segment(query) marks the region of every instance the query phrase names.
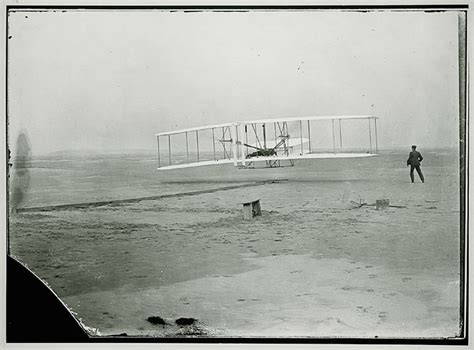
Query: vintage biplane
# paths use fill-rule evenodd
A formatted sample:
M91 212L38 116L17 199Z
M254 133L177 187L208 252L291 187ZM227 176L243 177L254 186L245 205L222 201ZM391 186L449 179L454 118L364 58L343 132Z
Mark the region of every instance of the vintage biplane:
M338 158L370 157L378 154L377 125L377 117L370 115L346 115L344 116L314 116L287 118L266 119L243 121L197 127L166 132L156 134L158 153L158 170L167 170L232 163L239 169L254 168L256 163L262 162L265 167L293 166L296 160ZM343 148L343 124L349 121L365 124L363 132L364 136L358 136L358 147ZM332 147L318 148L313 145L323 137L316 135L323 133L327 140L332 129ZM354 125L350 125L351 130L348 134L353 134ZM361 138L365 138L366 142L362 142ZM329 123L324 127L323 123Z

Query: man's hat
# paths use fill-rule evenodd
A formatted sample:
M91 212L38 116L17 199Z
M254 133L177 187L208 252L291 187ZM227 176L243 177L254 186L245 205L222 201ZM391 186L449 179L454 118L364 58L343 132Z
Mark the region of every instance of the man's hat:
M416 149L417 146L416 145L412 145L411 147Z

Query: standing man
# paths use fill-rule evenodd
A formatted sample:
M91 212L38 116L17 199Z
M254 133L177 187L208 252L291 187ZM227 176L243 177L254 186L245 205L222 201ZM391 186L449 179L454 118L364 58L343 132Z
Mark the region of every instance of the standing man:
M411 182L414 183L414 170L416 169L417 172L423 184L424 182L424 177L421 171L420 166L421 162L423 159L422 155L417 151L416 150L416 145L412 145L412 150L409 155L409 157L407 160L407 166L411 165L410 166L410 172Z

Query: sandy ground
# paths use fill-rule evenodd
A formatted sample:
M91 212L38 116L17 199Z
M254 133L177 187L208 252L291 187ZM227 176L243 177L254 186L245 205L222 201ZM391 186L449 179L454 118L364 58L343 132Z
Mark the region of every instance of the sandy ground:
M331 169L312 178L311 169L303 166L299 173L304 176L284 182L185 197L118 204L92 208L20 213L11 218L10 234L12 252L48 283L87 326L95 328L103 335L117 334L163 336L183 335L244 337L453 337L459 334L460 286L459 204L456 169L442 164L424 167L427 183L408 184L406 168L377 171L375 178L371 177L371 168L363 165L357 174ZM240 202L260 197L263 216L248 222L243 219ZM389 198L392 204L405 207L378 211L371 207L353 208L351 200L359 202L361 198L369 204L379 198ZM199 320L195 328L181 328L171 323L178 317L193 317ZM168 326L153 325L146 320L148 316L159 316L170 322Z

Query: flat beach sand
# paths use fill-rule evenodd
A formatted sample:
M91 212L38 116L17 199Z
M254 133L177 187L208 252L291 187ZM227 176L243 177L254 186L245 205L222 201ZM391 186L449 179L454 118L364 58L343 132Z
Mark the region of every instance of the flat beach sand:
M426 183L410 184L406 162L407 152L388 151L375 158L297 162L295 167L278 169L236 170L230 166L196 169L191 172L156 173L151 156L118 157L77 160L45 159L32 163L30 189L20 207L28 207L159 195L220 188L214 192L141 201L43 211L21 211L10 217L10 251L47 282L84 324L102 335L126 334L130 336L271 337L368 337L437 338L456 337L460 331L460 230L459 167L456 153L445 150L423 151ZM263 216L244 221L241 202L260 198ZM386 197L394 207L379 211L369 205L358 208L352 202L372 203ZM173 321L181 317L192 317L198 320L194 327L178 327ZM169 325L154 325L146 320L151 316L162 317ZM261 183L254 182L276 179L285 181Z

